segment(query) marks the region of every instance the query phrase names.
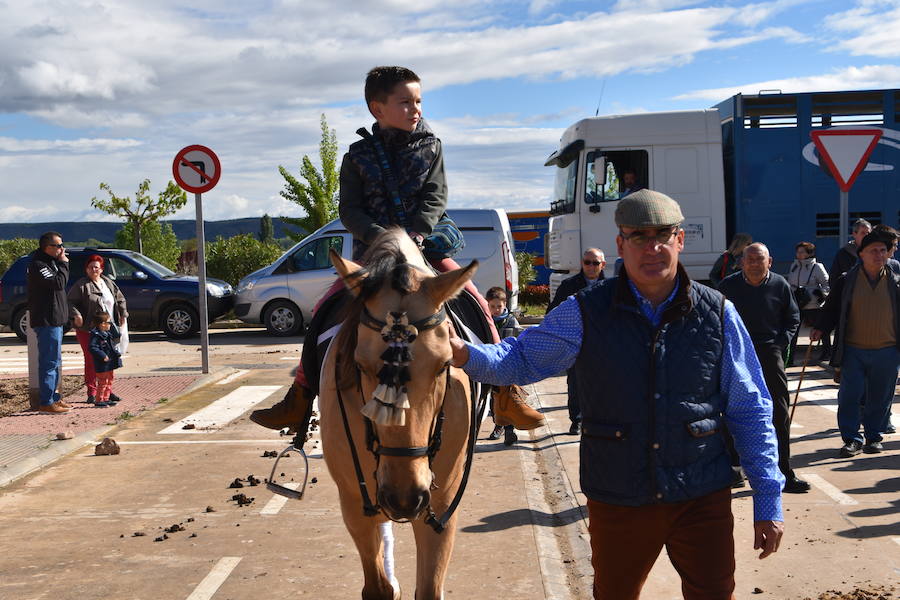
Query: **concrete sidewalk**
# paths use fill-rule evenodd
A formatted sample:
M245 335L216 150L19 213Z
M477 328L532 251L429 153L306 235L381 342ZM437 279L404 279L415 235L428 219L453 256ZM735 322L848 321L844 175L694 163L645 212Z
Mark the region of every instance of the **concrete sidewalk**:
M120 423L224 377L235 371L227 367L219 367L204 375L183 370L167 375L132 373L115 379L113 390L123 400L115 406L100 408L86 402L87 394L85 386L63 399L74 408L68 413L55 415L26 410L0 419L0 488L88 444L96 443L103 438L105 433ZM66 439L57 439L60 433Z

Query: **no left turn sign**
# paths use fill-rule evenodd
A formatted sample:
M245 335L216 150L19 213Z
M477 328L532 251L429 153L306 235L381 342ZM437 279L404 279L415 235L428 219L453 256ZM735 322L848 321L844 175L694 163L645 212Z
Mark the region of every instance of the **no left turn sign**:
M218 183L221 173L221 166L218 158L212 150L202 145L192 145L184 148L178 152L173 163L173 176L181 188L187 191L199 194L210 190Z

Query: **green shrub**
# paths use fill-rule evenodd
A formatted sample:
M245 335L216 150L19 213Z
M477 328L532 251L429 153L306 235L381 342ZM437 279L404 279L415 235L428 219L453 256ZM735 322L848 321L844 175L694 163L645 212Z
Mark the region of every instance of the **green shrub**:
M270 264L284 252L278 245L263 243L251 234L242 234L237 236L225 239L220 236L213 242L206 243L206 262L207 274L211 277L222 279L236 286L241 278L260 268Z
M524 289L530 283L537 277L537 273L533 263L535 255L525 252L516 252L514 256L518 269L518 285L520 290Z
M9 240L0 240L0 276L20 257L30 253L38 248L38 239L17 238Z
M170 223L161 223L157 221L150 221L141 226L141 234L143 250L143 254L163 265L173 270L177 270L177 265L181 252L180 245ZM134 228L132 223L127 223L116 233L115 240L116 247L137 251L137 244L134 234Z

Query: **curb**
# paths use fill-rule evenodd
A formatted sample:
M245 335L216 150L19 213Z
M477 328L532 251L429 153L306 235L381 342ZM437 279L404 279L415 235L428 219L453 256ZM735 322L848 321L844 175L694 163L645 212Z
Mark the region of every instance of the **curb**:
M81 433L68 440L61 440L49 439L50 447L24 459L0 469L0 489L24 477L49 466L59 459L69 455L88 445L97 443L98 439L109 436L106 434L120 425L114 424L101 427ZM221 367L213 372L200 376L196 381L169 400L175 401L200 388L214 383L234 373L238 370L231 367ZM166 377L158 375L153 375L159 377Z

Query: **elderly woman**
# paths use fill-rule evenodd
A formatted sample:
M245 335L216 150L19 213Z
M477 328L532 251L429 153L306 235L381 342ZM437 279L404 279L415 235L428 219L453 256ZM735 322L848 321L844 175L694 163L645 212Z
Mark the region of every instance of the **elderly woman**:
M801 323L809 325L816 321L821 306L830 290L829 283L829 276L823 265L816 260L816 246L810 242L803 241L795 245L795 258L786 277L801 313ZM828 336L822 336L823 352L819 360L824 361L829 359L831 354L831 346ZM795 351L799 335L795 335L791 343L790 357L793 364L800 362L795 359Z
M88 260L85 268L86 276L78 280L69 291L68 297L76 331L76 335L84 353L84 377L88 392L87 402L101 407L116 403L121 399L112 393L108 403L96 403L97 379L93 359L89 348L91 324L96 313L103 311L112 316L112 322L120 327L124 325L128 315L124 296L113 280L103 274L104 260L100 255L91 255Z

